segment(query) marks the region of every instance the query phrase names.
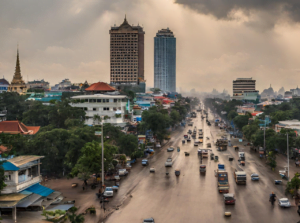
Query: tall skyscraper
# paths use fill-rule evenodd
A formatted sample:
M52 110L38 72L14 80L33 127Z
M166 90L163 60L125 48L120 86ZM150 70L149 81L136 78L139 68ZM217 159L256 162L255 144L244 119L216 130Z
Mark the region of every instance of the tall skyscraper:
M165 91L176 92L176 39L172 31L168 29L163 29L158 31L158 32L154 38L154 87Z
M144 32L142 27L138 25L134 26L129 25L125 16L124 22L118 27L117 26L111 27L110 34L110 82L113 84L136 84L144 80L144 36L145 32Z

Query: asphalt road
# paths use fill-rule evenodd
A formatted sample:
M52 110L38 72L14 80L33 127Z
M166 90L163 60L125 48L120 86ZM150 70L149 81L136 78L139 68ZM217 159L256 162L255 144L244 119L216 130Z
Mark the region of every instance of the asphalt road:
M215 141L223 133L215 126L208 127L198 113L198 117L194 120L194 127L188 127L177 137L172 139L168 146L180 147L182 151L166 152L167 147L150 159L150 165L146 167L139 166L140 170L134 177L130 178L124 183L132 185L136 185L131 192L132 197L123 203L105 222L109 223L124 222L143 222L144 218L154 217L156 223L164 223L169 222L176 223L211 222L298 222L300 218L296 212L296 207L285 209L280 208L276 202L273 207L269 201L269 195L273 190L279 198L285 197L284 192L284 186L278 186L274 185L273 176L269 174L270 170L262 164L256 154L246 149L240 149L246 152L246 166L241 168L247 173L247 185L236 185L233 176L234 169L239 168L237 154L232 147L223 152L217 152L215 146L212 146L213 153L219 156L219 162L210 161L210 158L204 159L202 163L207 165L207 170L206 175L199 175L200 160L197 155L197 151L198 147L194 147L193 139L191 143L182 144L183 135L190 129L196 128L204 130L204 143L198 148L206 148L206 143ZM217 180L214 174L218 163L224 163L229 175L230 189L230 193L234 193L236 198L236 205L225 205L223 199L223 195L218 192L217 187ZM261 180L258 182L252 182L249 175L253 172L259 173ZM164 163L169 156L173 158L173 167L165 168ZM224 217L224 211L231 211L232 217ZM177 178L174 173L175 169L180 169L181 175ZM157 171L154 173L150 173L149 168L153 166ZM228 161L228 155L235 157L233 162ZM185 151L190 152L190 156L183 155ZM214 120L212 114L209 114L209 119ZM170 176L165 176L168 170ZM206 140L207 136L211 140ZM126 185L122 185L126 189Z

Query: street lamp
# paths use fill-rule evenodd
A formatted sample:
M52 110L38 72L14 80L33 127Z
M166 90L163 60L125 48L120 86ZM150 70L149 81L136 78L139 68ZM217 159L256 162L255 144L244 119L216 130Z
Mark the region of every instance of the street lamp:
M288 136L288 132L287 134L287 156L288 170L288 181L289 179L289 145Z

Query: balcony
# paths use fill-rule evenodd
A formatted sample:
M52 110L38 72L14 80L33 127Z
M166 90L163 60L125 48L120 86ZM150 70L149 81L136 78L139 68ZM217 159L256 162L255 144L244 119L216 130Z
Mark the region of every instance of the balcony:
M41 176L35 176L37 177L28 178L24 181L17 184L15 182L11 181L6 181L5 184L7 185L1 192L2 194L17 193L37 183L41 182L42 178Z

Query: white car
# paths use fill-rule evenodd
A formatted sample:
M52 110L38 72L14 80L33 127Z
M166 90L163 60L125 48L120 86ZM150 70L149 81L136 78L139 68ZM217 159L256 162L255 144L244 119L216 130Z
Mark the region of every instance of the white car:
M125 169L119 169L119 176L124 176L128 175L128 171Z
M282 207L291 207L291 205L288 198L282 198L278 200L279 206Z
M51 205L55 205L61 203L61 201L62 201L64 197L63 196L59 196L59 197L55 199L55 201L51 203Z
M150 168L150 173L154 173L155 172L155 168L153 167Z
M112 187L106 187L104 193L103 192L104 197L113 197L113 191Z
M168 158L166 162L165 163L165 167L172 167L173 161L172 163L172 158Z
M167 150L167 152L171 152L174 151L174 147L169 147Z

